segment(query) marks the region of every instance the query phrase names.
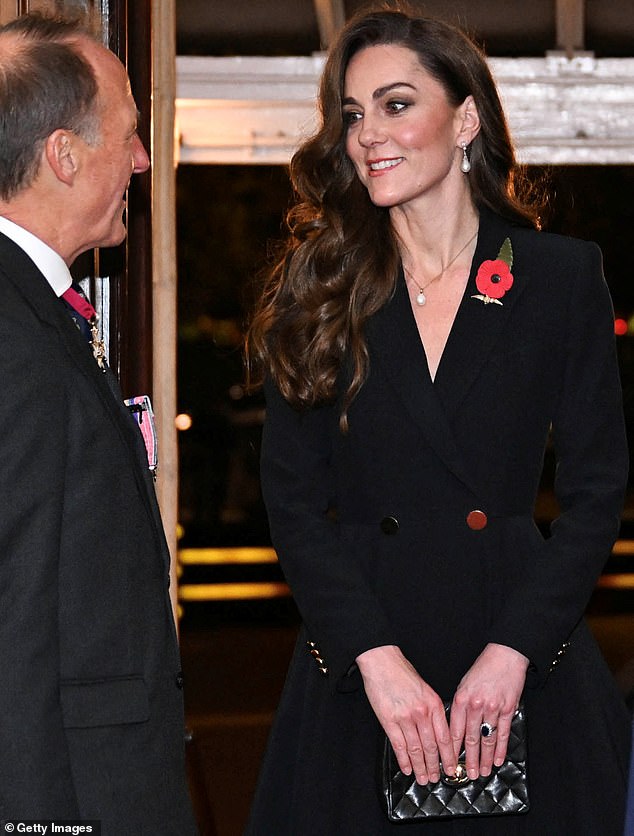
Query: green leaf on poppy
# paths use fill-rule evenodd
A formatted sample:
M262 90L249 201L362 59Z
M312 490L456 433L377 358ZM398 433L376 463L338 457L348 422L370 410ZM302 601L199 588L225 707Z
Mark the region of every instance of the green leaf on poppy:
M498 254L498 259L503 261L508 264L510 270L513 265L513 252L511 242L509 238L506 238L502 245Z

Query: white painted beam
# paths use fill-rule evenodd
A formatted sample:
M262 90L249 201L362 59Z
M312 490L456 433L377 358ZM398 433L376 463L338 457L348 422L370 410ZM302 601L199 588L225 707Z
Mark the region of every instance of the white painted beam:
M177 126L180 163L251 163L286 164L301 139L309 134L317 123L316 97L324 56L276 58L249 57L227 58L177 57ZM587 53L569 59L557 52L542 58L491 58L490 65L497 81L520 159L526 163L581 164L594 163L634 164L634 58L597 59Z

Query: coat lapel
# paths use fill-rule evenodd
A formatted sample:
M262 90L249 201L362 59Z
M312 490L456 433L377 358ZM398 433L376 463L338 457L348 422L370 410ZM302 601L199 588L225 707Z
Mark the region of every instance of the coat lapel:
M460 453L453 437L444 411L428 371L426 357L418 332L402 271L401 270L393 298L367 323L367 334L371 363L377 362L382 366L390 383L404 404L411 417L423 432L429 444L459 479L468 485L468 477L462 466Z
M434 382L429 375L425 353L418 332L402 271L399 276L393 299L367 323L367 335L372 361L379 363L413 419L421 429L430 445L452 471L465 485L474 489L474 485L464 467L461 452L451 431L451 418L471 387L475 384L482 369L500 336L512 309L523 291L527 278L519 265L513 265L514 284L504 297L502 305L486 304L471 297L478 293L474 278L483 261L496 259L504 240L508 237L513 243L513 226L484 209L481 216L478 240L467 286L446 345Z
M475 283L476 274L483 261L496 259L503 242L508 237L513 245L513 225L482 209L477 245L467 286L441 359L435 380L434 387L450 420L472 386L477 384L477 378L499 340L515 305L526 287L527 277L520 264L514 263L512 269L514 283L501 301L501 305L485 303L472 297L479 293Z

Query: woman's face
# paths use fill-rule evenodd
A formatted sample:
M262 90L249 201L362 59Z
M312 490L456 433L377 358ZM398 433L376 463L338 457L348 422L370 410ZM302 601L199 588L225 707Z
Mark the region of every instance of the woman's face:
M354 55L348 64L344 82L343 113L346 130L346 151L371 199L378 206L391 207L400 206L432 196L435 200L450 183L465 177L459 168L460 148L466 103L454 108L449 102L443 86L421 66L416 53L405 47L389 44L366 47Z

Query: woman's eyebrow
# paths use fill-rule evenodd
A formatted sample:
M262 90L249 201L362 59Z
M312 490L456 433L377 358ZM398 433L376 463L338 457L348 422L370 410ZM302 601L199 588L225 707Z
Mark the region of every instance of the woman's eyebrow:
M406 82L394 82L376 89L372 95L373 100L377 100L395 88L406 87L416 91L416 87L410 83ZM343 99L343 104L357 104L358 102L352 97L347 97Z

